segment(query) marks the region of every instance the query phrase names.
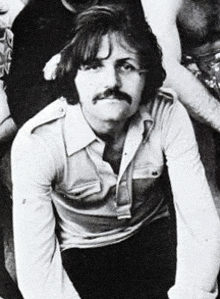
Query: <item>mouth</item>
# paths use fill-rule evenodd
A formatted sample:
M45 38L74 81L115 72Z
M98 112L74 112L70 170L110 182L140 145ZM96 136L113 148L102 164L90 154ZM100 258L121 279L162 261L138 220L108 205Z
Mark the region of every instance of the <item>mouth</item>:
M95 105L97 102L104 101L120 101L118 102L124 101L128 103L129 105L130 103L131 102L127 100L127 99L115 97L100 97L102 98L94 99L93 102Z
M96 100L119 100L117 101L124 100L120 98L115 96L109 96L105 97L101 97L98 99Z

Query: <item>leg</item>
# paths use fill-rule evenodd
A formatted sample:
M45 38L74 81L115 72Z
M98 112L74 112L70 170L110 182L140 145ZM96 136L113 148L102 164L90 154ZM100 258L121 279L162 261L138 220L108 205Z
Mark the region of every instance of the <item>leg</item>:
M174 284L175 270L175 248L173 238L175 239L170 230L170 224L168 219L160 219L151 224L136 235L127 240L120 243L109 246L91 249L71 249L67 250L62 253L63 263L64 267L77 290L83 299L99 299L103 298L110 299L138 299L167 299L167 290Z

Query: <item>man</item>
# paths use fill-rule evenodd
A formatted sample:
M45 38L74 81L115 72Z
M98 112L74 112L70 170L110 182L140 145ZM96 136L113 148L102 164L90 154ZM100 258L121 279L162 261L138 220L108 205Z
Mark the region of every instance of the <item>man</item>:
M77 0L59 0L53 1L53 5L48 1L35 0L26 7L15 21L13 28L14 33L17 37L15 41L15 52L13 62L14 66L11 74L12 78L8 88L9 104L17 124L20 126L27 120L37 112L49 102L43 103L45 99L41 100L41 104L37 101L27 105L23 104L26 90L34 84L34 79L31 79L31 85L30 84L30 77L36 78L32 73L35 68L37 68L37 75L42 74L42 70L46 62L64 46L72 32L64 34L64 31L70 28L72 16L69 11L75 12L79 9L83 9L88 5L105 2L109 1L80 1L81 7ZM181 100L188 109L192 115L209 124L218 131L220 127L218 114L219 116L220 105L192 75L190 77L192 89L189 92L185 85L185 77L188 78L189 72L179 63L181 59L181 49L179 41L179 34L177 30L176 22L178 17L178 24L181 28L181 39L185 50L189 44L190 32L197 34L204 31L203 42L209 39L210 31L211 26L207 24L206 19L215 20L215 24L218 24L218 14L219 0L214 0L204 5L204 1L186 0L167 0L163 1L143 0L142 5L144 9L146 17L153 29L163 49L164 55L164 62L167 69L168 75L166 82L174 87L181 92ZM133 1L121 1L127 3L138 17L142 15L142 11L140 5L139 0ZM33 68L26 65L26 73L29 80L25 79L25 57L33 63ZM202 13L206 18L197 21L197 16ZM21 92L22 96L16 100L16 91ZM54 31L53 39L48 33L50 29ZM19 113L18 102L22 105L21 110L25 113ZM20 90L18 86L24 81L26 80ZM178 82L178 78L184 76L181 82ZM40 37L40 41L36 42L36 36ZM210 11L216 12L210 15ZM28 115L29 109L33 109ZM216 25L215 32L218 32ZM197 99L192 102L192 98ZM33 90L32 97L35 95ZM27 83L30 86L26 88ZM205 28L205 30L198 29ZM175 71L174 75L173 67Z
M219 37L220 33L219 28L220 4L219 0L208 1L198 0L167 0L163 1L143 0L142 3L145 13L146 18L151 26L163 51L163 61L167 76L165 85L174 89L178 94L180 100L194 119L194 126L201 156L203 162L206 170L206 174L218 209L220 212L220 194L219 189L220 171L219 164L220 152L219 133L220 125L219 82L218 61Z
M47 61L64 47L72 35L74 20L76 12L81 11L91 5L106 3L116 3L119 1L113 0L33 0L24 9L15 20L12 29L14 36L14 50L10 73L7 84L7 94L9 107L13 118L17 126L21 127L24 123L57 97L56 92L56 87L51 83L45 81L43 75L43 69ZM125 3L136 16L144 15L140 4L140 0L121 0L120 3Z
M217 208L220 212L220 192L217 183L220 177L219 161L220 149L218 133L214 133L212 129L220 131L220 105L216 93L211 92L192 74L181 63L181 53L180 38L184 51L191 52L190 40L197 40L205 42L213 33L211 28L215 28L214 32L218 32L217 25L210 26L213 19L218 25L219 0L209 2L190 0L161 0L157 1L151 0L143 0L142 4L146 17L154 32L163 50L163 61L167 74L165 85L173 88L180 96L179 98L192 117L200 121L194 121L194 126L202 160L205 166L207 176ZM8 101L13 118L19 127L57 97L56 88L53 82L46 82L43 77L43 68L50 57L59 52L68 41L71 34L72 23L74 14L78 9L83 9L88 5L98 3L117 2L113 0L90 1L64 0L54 0L51 6L51 1L34 0L22 12L16 20L12 29L15 34L14 53L11 71L7 86ZM139 0L123 0L137 18L142 17L143 13ZM196 34L200 36L202 31L206 33L202 39L194 38ZM205 76L199 76L204 78L203 82L207 81L207 71ZM198 20L199 14L206 17ZM177 28L177 20L181 35L181 37ZM194 31L193 38L190 37Z
M112 6L95 6L80 14L76 20L76 30L73 38L59 54L60 61L53 61L55 80L61 97L30 120L19 130L12 147L12 166L15 248L18 283L25 299L84 298L130 299L143 298L157 299L166 298L217 298L216 278L219 270L220 256L220 223L204 173L191 123L185 110L175 96L166 91L157 91L166 76L161 64L161 54L155 38L146 22L129 15L124 7ZM168 204L170 199L166 175L167 165L176 212L177 230L177 262L175 270L175 248L171 231Z

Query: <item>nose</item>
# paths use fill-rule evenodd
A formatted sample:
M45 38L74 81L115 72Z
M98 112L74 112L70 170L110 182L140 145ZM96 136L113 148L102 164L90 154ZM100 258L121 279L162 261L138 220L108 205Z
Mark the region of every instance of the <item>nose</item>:
M105 88L113 88L117 86L117 87L121 87L122 84L120 76L117 71L114 67L108 67L110 68L106 69L106 73L104 77L103 78L105 86Z

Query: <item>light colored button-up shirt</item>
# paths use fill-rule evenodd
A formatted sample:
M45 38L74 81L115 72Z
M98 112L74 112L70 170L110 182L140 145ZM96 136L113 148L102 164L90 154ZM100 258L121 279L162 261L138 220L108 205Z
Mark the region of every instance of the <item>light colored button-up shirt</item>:
M102 246L119 242L133 235L143 226L148 224L158 218L167 216L166 193L163 181L165 165L167 165L171 184L177 220L177 268L175 285L169 290L169 297L173 299L209 299L217 297L215 282L219 268L220 254L220 224L200 159L192 126L187 113L180 103L170 95L160 91L155 100L144 106L132 117L125 141L118 175L114 173L109 163L102 160L105 143L97 137L83 116L80 105L70 105L62 98L52 103L23 126L15 139L12 150L12 165L15 251L17 273L19 286L25 299L68 299L79 298L62 265L60 251L72 247L87 248ZM58 229L58 235L55 234L55 225Z

